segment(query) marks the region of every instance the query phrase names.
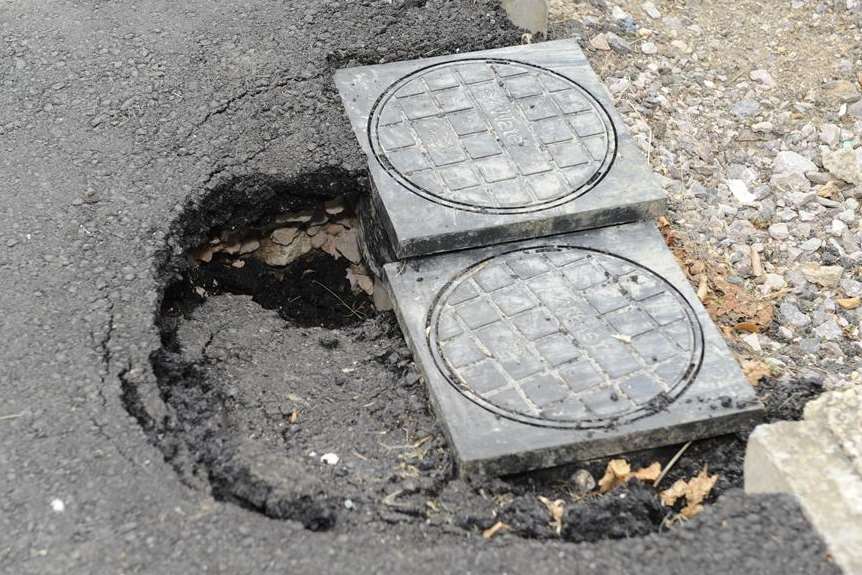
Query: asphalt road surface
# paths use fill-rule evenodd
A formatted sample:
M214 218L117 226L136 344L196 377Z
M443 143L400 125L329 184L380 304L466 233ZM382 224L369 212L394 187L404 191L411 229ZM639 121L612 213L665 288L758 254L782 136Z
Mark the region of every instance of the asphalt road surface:
M167 278L166 265L201 231L230 217L228 205L263 201L312 174L360 173L364 162L333 88L332 73L339 67L516 44L520 37L491 2L480 0L339 1L303 0L226 2L166 1L117 2L32 0L0 4L0 292L3 344L0 348L0 573L391 573L395 572L702 573L832 573L835 569L794 503L781 497L746 498L737 492L728 494L696 520L665 535L580 545L503 538L489 542L476 535L402 545L397 527L381 532L316 533L295 522L271 519L184 484L126 407L130 397L153 418L163 411L149 357L160 345L154 319Z

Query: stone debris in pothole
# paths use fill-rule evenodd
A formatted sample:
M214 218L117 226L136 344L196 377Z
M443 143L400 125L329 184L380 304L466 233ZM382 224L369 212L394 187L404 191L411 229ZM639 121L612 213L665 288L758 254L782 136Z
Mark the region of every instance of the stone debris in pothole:
M217 254L225 255L224 264L241 269L249 258L254 258L270 267L282 268L315 250L324 252L336 259L343 258L350 262L346 272L346 278L355 294L362 292L371 297L376 308L381 311L391 309L391 303L385 288L366 267L360 250L357 219L340 198L325 202L317 210L304 210L277 216L272 224L261 227L221 233L193 251L192 256L195 261L202 264L211 263Z

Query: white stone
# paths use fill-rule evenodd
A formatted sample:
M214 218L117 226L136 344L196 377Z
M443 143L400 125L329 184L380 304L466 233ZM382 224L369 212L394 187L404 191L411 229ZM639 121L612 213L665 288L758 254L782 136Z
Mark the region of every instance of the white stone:
M328 465L336 465L340 460L339 455L329 452L331 453L326 453L321 456L320 461Z
M809 262L800 266L800 270L805 278L809 281L825 287L837 287L839 283L844 270L840 265L823 266L813 262Z
M661 18L661 14L653 2L648 1L641 4L643 10L649 17L653 19L657 19Z
M612 94L616 95L620 94L624 92L628 89L630 85L630 81L626 78L609 78L607 81L608 87Z
M833 341L838 340L843 338L843 331L834 318L830 318L815 327L814 331L817 336L823 339Z
M652 55L657 53L658 49L655 43L647 41L641 44L641 52L647 55Z
M752 131L759 133L769 133L773 131L774 127L773 123L768 121L759 122L752 125Z
M802 243L799 248L807 252L813 252L821 248L823 243L819 238L810 238Z
M834 151L823 149L821 156L824 167L834 176L846 182L854 184L858 186L862 186L862 146L853 150L848 148L844 148Z
M673 40L670 44L671 46L684 53L689 53L690 49L688 45L683 41L681 40Z
M785 223L776 223L769 226L768 230L770 235L774 239L779 240L783 240L789 237L789 226Z
M766 278L764 280L762 284L771 290L778 290L783 289L787 286L787 282L784 280L784 276L777 274L766 274Z
M63 501L58 498L54 498L50 503L52 510L57 513L62 513L65 509L65 505Z
M804 174L799 172L784 172L773 174L770 179L770 185L781 190L789 190L794 191L807 192L811 187L810 181L806 178Z
M838 237L842 236L848 229L847 224L839 219L834 219L831 224L830 234L834 236Z
M611 11L611 17L615 20L624 20L632 17L620 7L615 5Z
M748 187L743 180L735 179L728 179L726 182L730 191L737 201L743 204L750 204L754 202L756 198L748 189Z
M821 142L831 147L837 146L841 140L841 131L840 127L834 124L828 123L822 126L819 137Z
M817 167L812 161L797 153L792 151L780 151L776 156L773 163L773 173L795 173L804 174L810 171L817 171Z
M854 223L856 219L856 213L850 210L845 210L838 215L838 218L842 221L848 224Z
M729 164L727 172L728 179L738 179L743 181L749 185L754 184L759 178L759 173L754 169L752 167L741 164Z
M843 390L826 392L806 406L804 420L797 422L781 422L758 426L750 436L746 452L744 473L746 493L788 493L796 496L809 519L822 536L836 562L848 575L862 573L862 496L862 424L858 415L862 410L862 389L857 385Z
M590 45L593 49L601 51L607 51L611 50L609 43L605 34L596 34L590 41Z
M751 80L757 82L765 89L772 89L776 85L775 81L766 69L758 69L750 72L750 76Z
M748 333L740 336L740 338L753 352L759 353L763 350L757 333Z

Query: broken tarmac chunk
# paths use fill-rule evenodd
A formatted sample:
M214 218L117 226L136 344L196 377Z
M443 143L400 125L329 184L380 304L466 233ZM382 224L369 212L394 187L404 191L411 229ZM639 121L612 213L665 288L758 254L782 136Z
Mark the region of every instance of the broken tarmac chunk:
M356 135L369 159L375 203L396 257L403 258L653 218L664 211L664 196L641 153L625 129L609 95L574 40L564 40L466 54L338 70L335 79Z
M859 416L862 411L862 389L857 385L845 389L828 391L805 406L804 417L802 421L784 421L758 426L750 436L746 451L744 472L746 493L788 493L797 497L805 513L828 545L836 563L848 574L862 573L862 447L862 423Z
M400 323L427 381L438 417L444 422L463 474L508 474L727 433L751 425L763 411L759 401L653 224L637 223L426 257L384 265Z

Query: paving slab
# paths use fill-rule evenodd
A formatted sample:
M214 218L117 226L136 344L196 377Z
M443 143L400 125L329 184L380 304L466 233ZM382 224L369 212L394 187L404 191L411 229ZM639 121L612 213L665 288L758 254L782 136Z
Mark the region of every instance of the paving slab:
M843 390L827 392L805 406L804 420L797 422L780 422L757 427L749 438L745 462L745 488L748 493L788 493L797 496L805 513L821 534L836 561L848 575L862 574L862 418L862 389L858 386Z
M760 402L653 224L642 222L390 263L384 266L401 326L424 373L437 414L445 424L463 474L507 474L721 434L752 425L763 412Z
M338 70L335 80L357 138L368 157L374 197L396 258L410 257L635 221L660 215L664 209L664 194L625 127L608 93L574 40L562 40L458 55Z

